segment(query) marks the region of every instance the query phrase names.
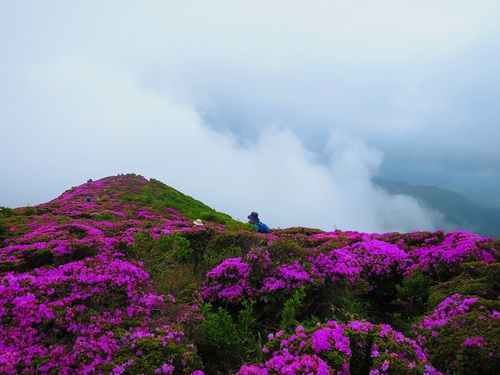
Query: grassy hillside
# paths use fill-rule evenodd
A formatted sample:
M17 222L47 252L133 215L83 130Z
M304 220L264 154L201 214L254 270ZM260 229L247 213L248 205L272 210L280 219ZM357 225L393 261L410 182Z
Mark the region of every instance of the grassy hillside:
M107 177L71 188L49 203L16 209L0 208L0 374L303 374L497 374L500 370L500 241L464 231L397 233L326 232L302 227L271 230L269 234L254 233L251 228L156 180L131 174ZM193 226L195 218L203 218L205 226Z

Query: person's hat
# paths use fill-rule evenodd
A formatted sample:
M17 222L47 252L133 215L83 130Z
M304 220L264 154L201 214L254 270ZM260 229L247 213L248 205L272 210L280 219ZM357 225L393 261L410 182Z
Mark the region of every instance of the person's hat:
M201 219L195 219L193 223L198 226L202 226L204 225Z
M258 223L260 221L258 217L258 213L256 212L252 212L248 217L249 220L253 223Z

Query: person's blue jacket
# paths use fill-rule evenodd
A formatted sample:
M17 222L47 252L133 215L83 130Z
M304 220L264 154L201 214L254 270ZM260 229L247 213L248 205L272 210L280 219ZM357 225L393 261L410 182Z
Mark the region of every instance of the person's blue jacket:
M269 231L269 229L267 225L259 221L258 223L254 223L253 226L255 230L256 231L260 233L268 233Z

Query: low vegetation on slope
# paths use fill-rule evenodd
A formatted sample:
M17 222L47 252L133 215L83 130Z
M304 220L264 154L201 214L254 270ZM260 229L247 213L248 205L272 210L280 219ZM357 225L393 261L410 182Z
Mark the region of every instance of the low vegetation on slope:
M132 174L109 177L69 189L58 198L39 206L0 210L0 374L342 374L371 375L392 374L500 374L500 241L467 232L364 233L344 231L325 232L308 228L273 229L269 234L256 234L247 226L160 182ZM192 225L196 218L204 219L205 226Z

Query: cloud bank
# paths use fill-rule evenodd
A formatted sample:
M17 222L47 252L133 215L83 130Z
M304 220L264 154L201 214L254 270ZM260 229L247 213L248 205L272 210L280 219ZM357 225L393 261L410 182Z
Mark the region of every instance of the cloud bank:
M327 230L342 229L374 232L436 229L440 216L427 211L410 198L389 196L372 185L371 180L383 159L381 152L367 147L362 140L340 130L331 132L324 152L330 156L327 163L320 162L317 155L307 149L296 134L286 127L270 124L262 127L255 138L242 145L234 134L213 129L205 123L194 107L168 94L145 90L129 76L104 74L97 66L81 61L62 60L33 70L24 83L31 95L23 99L37 125L29 133L19 132L6 146L9 154L39 167L37 174L21 175L16 170L3 167L3 175L8 175L7 184L34 192L25 195L39 199L34 204L50 200L72 186L82 183L88 178L94 179L125 172L139 173L148 178L155 178L243 222L250 211L259 211L262 219L274 227L306 226ZM57 180L59 191L54 190L53 178ZM16 206L31 203L18 200Z
M389 0L382 3L318 1L313 8L309 2L267 1L122 2L115 4L92 1L73 3L48 0L41 3L0 2L0 47L4 54L0 62L0 145L4 156L0 165L0 205L12 207L48 202L71 186L110 175L131 172L157 179L243 221L255 209L271 227L306 226L329 230L398 231L447 229L439 214L426 210L409 197L389 196L372 185L370 177L377 176L436 186L498 199L500 183L499 116L495 100L500 93L500 46L497 36L499 3L491 0L442 2Z

